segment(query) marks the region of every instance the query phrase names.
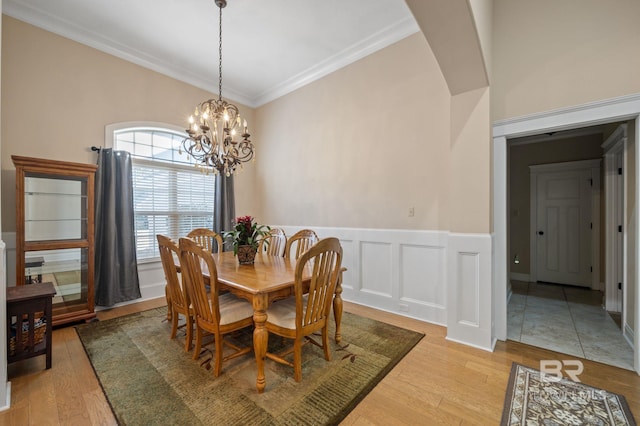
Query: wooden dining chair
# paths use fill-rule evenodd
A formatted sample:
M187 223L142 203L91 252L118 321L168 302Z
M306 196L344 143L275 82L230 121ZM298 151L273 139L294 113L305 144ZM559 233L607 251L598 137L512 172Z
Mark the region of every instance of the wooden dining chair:
M196 334L195 348L193 357L194 361L199 357L202 346L203 335L206 331L214 335L215 347L215 360L213 373L216 378L220 375L223 362L247 353L251 351L252 347L241 348L224 339L225 335L249 326L253 325L253 309L251 304L245 300L239 298L231 293L219 294L219 284L217 278L217 270L212 254L206 249L189 238L180 238L179 243L180 259L183 278L195 312ZM206 266L206 272L209 278L210 291L207 295L202 266ZM223 357L223 345L230 347L235 352Z
M192 239L197 242L197 243L211 252L223 252L223 239L221 235L214 231L210 229L206 228L195 228L187 234L187 237Z
M304 229L299 231L289 238L286 243L284 257L292 257L297 260L302 254L319 241L317 234L312 230L308 229ZM291 250L295 245L295 251L292 256Z
M157 238L160 255L167 284L166 283L165 292L167 297L168 309L171 315L172 329L170 337L173 340L176 336L178 327L179 315L185 316L186 322L186 328L185 351L188 352L191 348L194 319L194 312L190 305L189 297L186 293L181 280L178 275L176 264L179 260L179 251L178 247L174 241L166 236L157 234Z
M324 356L327 361L331 360L328 336L329 315L336 286L340 274L342 258L342 249L338 238L327 238L320 241L304 253L297 261L295 272L295 282L294 286L295 296L272 304L267 311L267 321L264 327L271 333L294 340L293 347L280 354L266 353L267 358L294 368L294 378L298 383L302 378L302 345L310 342L324 349ZM321 329L322 340L321 344L315 341L311 335ZM310 274L309 290L305 295L305 282ZM284 358L293 352L293 364Z
M282 229L278 228L272 228L270 231L268 236L261 240L259 245L258 252L263 253L269 255L282 257L284 254L287 241L286 235Z

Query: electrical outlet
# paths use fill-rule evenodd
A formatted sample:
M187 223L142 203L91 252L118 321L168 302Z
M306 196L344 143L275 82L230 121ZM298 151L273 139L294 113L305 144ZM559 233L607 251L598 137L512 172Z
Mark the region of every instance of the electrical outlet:
M410 207L408 212L408 216L410 217L414 217L415 213L415 211L414 207Z
M399 310L402 312L409 312L409 306L406 304L399 304Z

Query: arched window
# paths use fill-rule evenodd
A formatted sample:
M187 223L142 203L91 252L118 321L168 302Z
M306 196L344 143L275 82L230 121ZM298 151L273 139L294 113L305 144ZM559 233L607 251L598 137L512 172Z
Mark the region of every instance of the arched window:
M168 125L144 125L140 123L123 123L107 127L107 138L111 135L114 149L128 151L132 156L136 249L138 261L155 260L159 257L156 235L162 234L176 240L184 236L191 230L198 227L213 228L215 177L212 173L207 175L194 168L192 159L180 151L180 145L185 136L184 132L179 131Z

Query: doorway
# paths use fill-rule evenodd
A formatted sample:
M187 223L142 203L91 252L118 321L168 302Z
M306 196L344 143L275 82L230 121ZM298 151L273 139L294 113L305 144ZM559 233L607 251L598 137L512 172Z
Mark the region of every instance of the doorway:
M619 124L615 123L540 135L509 141L510 176L528 177L528 188L518 179L509 179L510 209L518 208L529 209L530 215L521 219L514 215L511 219L509 227L511 254L514 258L527 242L525 235L527 231L530 245L529 261L511 265L511 272L517 272L518 281L511 281L512 295L508 304L508 339L632 370L633 351L622 335L622 331L604 309L604 274L600 272L600 252L604 250L604 240L600 231L600 212L604 210L600 195L601 165L604 154L603 142Z
M600 253L605 242L600 231L600 212L604 210L601 195L601 168L604 138L618 125L606 125L559 132L512 140L509 145L509 192L511 218L509 227L511 258L528 257L524 249L529 245L528 259L512 264L511 296L508 303L507 339L633 370L633 351L613 319L604 309L604 275L600 271ZM530 215L520 215L517 211L529 209Z
M494 335L497 339L505 340L507 336L507 296L511 290L509 275L511 262L508 226L513 212L509 210L507 187L508 172L508 139L543 134L619 121L629 121L631 130L629 138L634 153L630 155L630 163L636 170L640 170L640 152L636 148L640 131L640 94L586 105L494 123L493 130L493 213L494 245L493 268L494 273L493 286L493 305ZM631 252L629 262L625 266L629 275L630 292L629 304L633 307L632 324L639 324L636 306L640 306L640 292L635 291L637 286L636 269L633 265L640 264L639 253L635 248L639 239L640 222L635 205L630 203L631 210L629 216L633 219L628 223ZM636 371L640 370L640 353L638 349L640 326L633 326L632 340L634 349L633 364ZM634 172L630 194L636 199L640 199L640 181L638 174Z

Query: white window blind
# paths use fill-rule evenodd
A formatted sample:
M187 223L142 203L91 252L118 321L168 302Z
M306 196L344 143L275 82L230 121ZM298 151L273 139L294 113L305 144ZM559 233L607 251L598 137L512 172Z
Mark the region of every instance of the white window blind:
M185 154L179 155L179 146L184 136L167 131L152 129L126 129L115 132L115 149L129 151L133 157L133 178L136 249L138 260L150 259L159 257L156 235L163 234L177 241L179 237L185 236L191 229L201 227L213 229L215 178L213 174L206 175L189 165L190 160Z

